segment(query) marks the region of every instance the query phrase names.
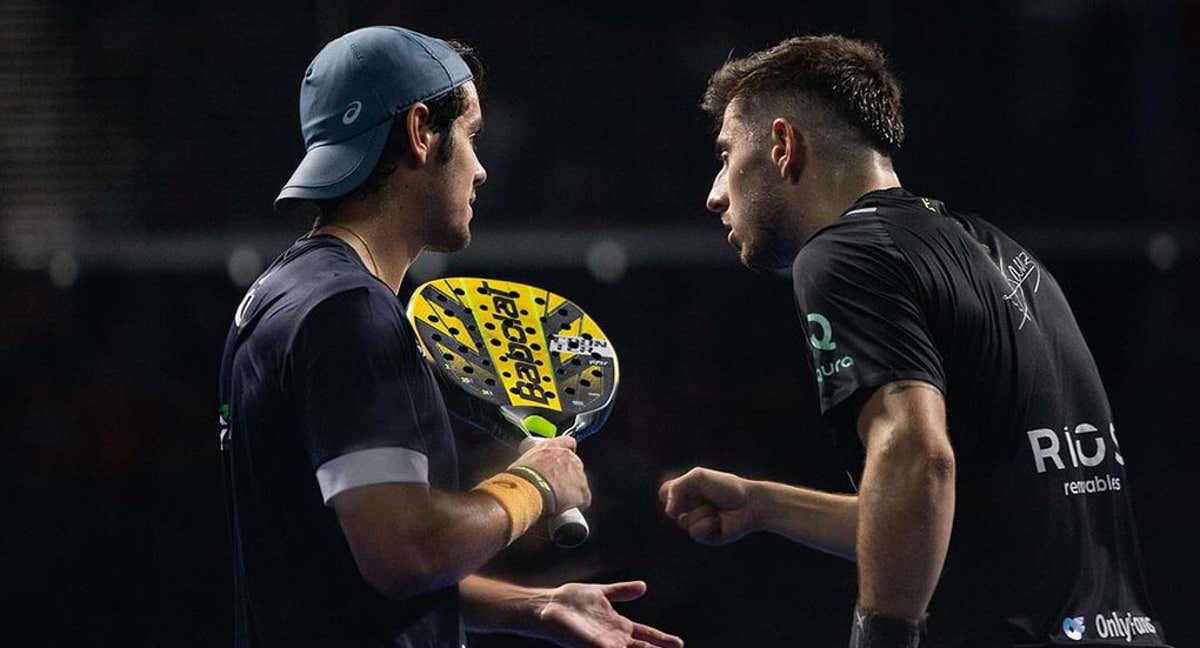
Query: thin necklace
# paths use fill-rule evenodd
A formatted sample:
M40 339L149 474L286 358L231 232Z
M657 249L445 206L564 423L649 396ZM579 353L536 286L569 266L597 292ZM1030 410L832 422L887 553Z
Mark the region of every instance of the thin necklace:
M321 227L332 229L339 229L348 233L357 239L363 246L371 262L374 269L374 274L378 277L380 277L379 269L368 244L360 235L347 227L334 224L326 224Z

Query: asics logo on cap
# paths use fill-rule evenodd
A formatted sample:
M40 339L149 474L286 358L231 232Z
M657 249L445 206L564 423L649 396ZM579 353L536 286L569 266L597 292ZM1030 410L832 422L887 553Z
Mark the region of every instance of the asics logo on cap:
M343 115L342 120L343 124L350 125L356 121L362 109L362 103L360 100L351 102Z

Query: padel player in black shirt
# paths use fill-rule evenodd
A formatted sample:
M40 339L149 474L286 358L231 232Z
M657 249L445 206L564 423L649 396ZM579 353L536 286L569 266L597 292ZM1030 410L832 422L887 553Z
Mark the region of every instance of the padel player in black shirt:
M707 203L731 230L729 238L752 269L792 265L795 294L809 348L822 414L843 443L865 449L858 495L827 493L697 468L660 489L668 514L700 542L723 543L762 529L858 562L859 594L850 634L850 646L959 647L1165 645L1162 623L1152 614L1143 576L1117 427L1092 357L1057 282L1035 256L988 223L902 189L890 160L903 140L899 87L875 46L837 36L790 38L774 48L726 63L711 79L704 105L722 124L717 142L723 164Z
M869 192L836 221L817 232L800 250L793 267L797 305L807 325L821 409L851 444L858 445L852 421L873 390L894 381L915 380L937 387L947 399L947 427L957 466L955 523L942 575L930 607L929 633L948 646L970 639L1029 643L1039 637L1075 641L1106 639L1160 645L1158 621L1151 618L1116 425L1096 367L1058 283L1033 255L984 220L948 210L941 202L915 196L900 188Z

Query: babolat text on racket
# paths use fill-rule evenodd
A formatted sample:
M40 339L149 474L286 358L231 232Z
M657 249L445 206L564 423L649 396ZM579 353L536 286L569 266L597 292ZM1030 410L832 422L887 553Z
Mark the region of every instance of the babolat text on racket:
M408 304L407 315L416 332L426 359L436 368L444 380L472 398L446 398L453 415L515 447L525 440L569 435L581 440L599 430L612 408L620 375L615 349L598 325L577 304L548 290L513 282L478 278L456 277L434 280L418 286ZM553 517L549 522L550 536L558 546L578 546L590 533L586 521L576 508Z

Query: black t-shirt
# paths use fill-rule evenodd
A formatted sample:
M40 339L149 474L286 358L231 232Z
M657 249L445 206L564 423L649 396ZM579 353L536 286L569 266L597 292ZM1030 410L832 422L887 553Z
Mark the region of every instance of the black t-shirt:
M946 397L949 434L957 462L956 511L946 565L930 606L929 637L931 646L1085 645L1163 645L1163 628L1151 611L1144 582L1125 469L1108 400L1091 355L1059 285L1039 260L990 224L899 188L867 193L841 217L809 238L793 264L796 300L807 333L822 411L844 446L860 447L854 423L867 396L893 380L918 379L938 387Z
M236 312L221 365L222 443L235 575L235 646L460 646L464 636L456 586L401 601L386 599L362 580L330 502L338 493L358 486L389 482L428 483L432 488L458 489L457 459L446 411L435 378L422 359L400 302L387 286L369 274L352 248L332 236L300 239L270 266L249 291Z

